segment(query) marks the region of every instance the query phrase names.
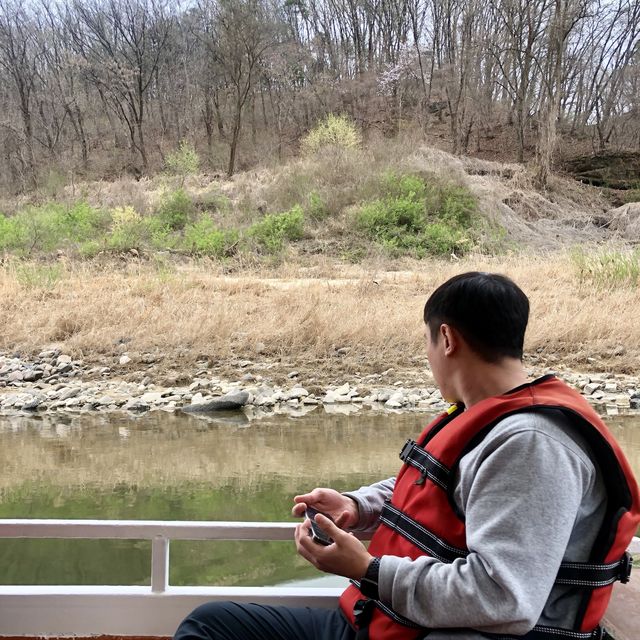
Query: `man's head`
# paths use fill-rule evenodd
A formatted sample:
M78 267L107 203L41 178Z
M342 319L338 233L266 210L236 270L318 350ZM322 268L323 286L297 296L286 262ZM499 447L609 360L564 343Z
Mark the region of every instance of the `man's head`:
M507 358L522 359L524 336L528 320L529 308L528 298L518 286L508 278L502 275L479 272L468 272L456 276L439 286L427 300L424 310L424 318L431 343L437 343L443 324L457 331L472 351L483 360L490 363L495 363Z

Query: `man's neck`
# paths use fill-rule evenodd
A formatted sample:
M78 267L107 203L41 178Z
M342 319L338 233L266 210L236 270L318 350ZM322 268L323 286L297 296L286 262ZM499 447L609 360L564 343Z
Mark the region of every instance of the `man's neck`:
M489 363L479 360L472 361L466 369L462 372L459 387L461 400L467 408L487 398L504 394L528 381L528 377L520 360L513 358L505 358L497 363Z

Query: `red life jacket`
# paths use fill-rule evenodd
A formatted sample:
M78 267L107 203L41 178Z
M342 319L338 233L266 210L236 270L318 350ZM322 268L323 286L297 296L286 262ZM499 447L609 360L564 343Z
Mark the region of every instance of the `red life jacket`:
M466 410L455 407L437 418L424 430L417 443L409 439L401 453L404 464L397 477L391 500L385 504L380 517L380 524L371 541L368 552L375 556L392 555L414 559L425 554L448 564L467 555L465 524L453 500L454 471L463 455L470 451L499 421L514 413L559 409L578 427L589 444L602 471L608 498L606 515L587 563L562 563L555 584L573 585L583 590L582 605L574 628L570 631L536 626L532 632L521 637L538 639L568 637L578 640L597 637L598 625L605 612L615 580L628 581L632 558L625 551L640 523L640 500L636 481L622 451L602 420L583 397L553 376L545 376L501 396L486 399ZM340 598L340 605L347 619L357 628L368 626L369 640L400 640L422 638L427 630L395 613L391 608L376 600L368 600L360 591L358 581L353 581Z

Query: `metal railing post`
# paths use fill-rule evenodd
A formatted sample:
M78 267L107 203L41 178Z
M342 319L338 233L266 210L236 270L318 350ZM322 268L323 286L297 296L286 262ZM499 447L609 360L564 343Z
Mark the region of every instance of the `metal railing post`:
M153 593L162 593L166 591L169 581L169 546L170 540L162 536L157 536L152 539L151 579L151 589Z

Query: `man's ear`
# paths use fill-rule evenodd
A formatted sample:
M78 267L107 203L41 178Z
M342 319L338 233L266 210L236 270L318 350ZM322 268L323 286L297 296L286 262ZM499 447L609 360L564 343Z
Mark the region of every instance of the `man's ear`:
M444 323L440 325L440 332L443 342L445 356L451 356L457 351L459 344L459 337L457 331L448 324Z

